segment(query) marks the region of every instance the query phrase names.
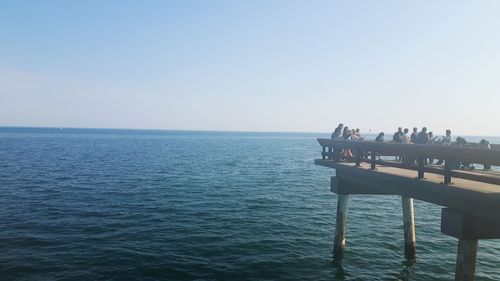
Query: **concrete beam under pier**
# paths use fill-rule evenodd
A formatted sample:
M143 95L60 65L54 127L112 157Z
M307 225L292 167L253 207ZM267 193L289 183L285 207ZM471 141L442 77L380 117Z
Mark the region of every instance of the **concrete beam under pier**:
M396 195L396 193L387 191L387 192L382 190L374 189L367 185L358 184L348 179L343 178L341 179L335 176L331 177L331 192L341 195L345 194L347 195L351 194L352 195L359 194L370 195Z
M500 224L494 222L488 219L457 211L447 208L443 208L441 216L441 232L459 239L469 240L486 239L500 239Z

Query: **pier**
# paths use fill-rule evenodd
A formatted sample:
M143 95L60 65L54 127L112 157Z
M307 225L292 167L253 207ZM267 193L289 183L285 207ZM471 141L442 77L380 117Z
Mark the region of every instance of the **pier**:
M413 208L413 199L429 202L443 207L441 214L441 233L458 238L458 244L455 274L455 280L474 280L478 239L500 239L500 172L462 169L460 163L472 163L482 165L500 166L500 148L493 144L491 149L471 147L393 143L366 141L347 141L319 138L318 142L322 148L321 158L315 160L315 164L335 169L336 173L331 179L331 191L338 194L335 237L334 242L334 258L340 258L344 254L348 230L347 222L349 197L355 195L401 195L403 224L404 248L403 252L406 258L411 259L415 257L417 250L417 239L415 229L415 218ZM428 158L444 160L444 166L426 164ZM342 152L349 149L353 153L353 159L343 160ZM396 157L412 161L395 161Z

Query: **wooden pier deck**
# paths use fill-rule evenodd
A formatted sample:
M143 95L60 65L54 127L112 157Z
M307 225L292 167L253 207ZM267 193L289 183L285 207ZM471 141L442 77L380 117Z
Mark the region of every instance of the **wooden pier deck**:
M321 159L316 159L315 164L336 169L336 175L331 179L331 190L338 194L336 231L334 245L334 256L342 256L345 246L348 197L352 195L370 194L379 195L398 195L402 197L405 245L405 255L409 258L415 257L416 243L413 207L413 198L442 206L441 223L441 232L459 238L455 280L474 280L478 239L500 239L500 172L459 170L454 164L458 161L490 165L500 165L500 150L457 147L443 147L407 144L379 143L364 141L341 141L326 139L318 139L322 149ZM377 157L395 155L414 158L419 165L404 165L400 162L377 159ZM444 167L425 164L424 158L445 159ZM342 161L341 150L350 149L354 155L352 161Z

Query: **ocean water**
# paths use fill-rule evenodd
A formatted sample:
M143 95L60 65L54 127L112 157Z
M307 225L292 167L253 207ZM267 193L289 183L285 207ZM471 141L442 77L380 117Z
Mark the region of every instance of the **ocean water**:
M393 196L351 196L347 234L347 249L343 263L332 262L332 251L335 222L336 196L328 190L333 170L314 165L313 160L321 154L315 138L329 136L318 134L189 132L108 130L0 128L0 280L375 280L453 280L457 243L456 239L440 233L440 207L415 200L417 244L416 262L407 262L403 256L402 214L400 198ZM479 244L476 280L500 280L500 241L483 239Z

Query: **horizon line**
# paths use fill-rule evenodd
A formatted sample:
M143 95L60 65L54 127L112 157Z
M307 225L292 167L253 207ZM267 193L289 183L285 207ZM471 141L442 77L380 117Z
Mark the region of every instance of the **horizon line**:
M4 128L19 129L70 129L93 130L118 130L141 131L158 131L191 132L201 132L224 133L291 133L314 134L332 134L329 132L318 132L310 131L312 132L302 131L266 131L244 130L221 130L199 129L169 129L147 128L115 128L83 127L45 126L29 126L21 125L23 126L9 125L0 125L0 129ZM478 137L500 137L495 135L482 135L460 134L452 134L455 136ZM375 135L377 134L374 130L370 130L366 135Z
M21 129L71 129L94 130L119 130L142 131L158 131L191 132L203 132L226 133L291 133L322 134L332 134L329 132L318 132L294 131L266 131L244 130L222 130L200 129L169 129L147 128L124 128L116 127L118 128L98 127L71 127L59 126L61 127L53 126L20 126L0 125L0 129L4 128Z

